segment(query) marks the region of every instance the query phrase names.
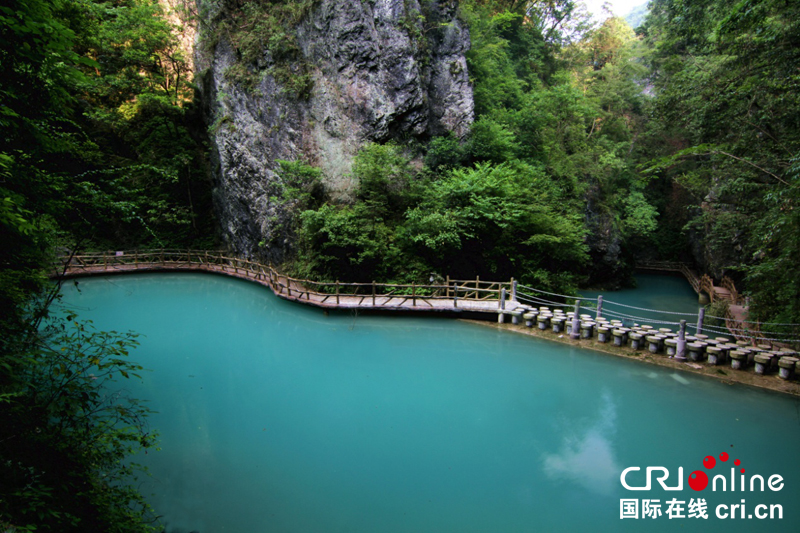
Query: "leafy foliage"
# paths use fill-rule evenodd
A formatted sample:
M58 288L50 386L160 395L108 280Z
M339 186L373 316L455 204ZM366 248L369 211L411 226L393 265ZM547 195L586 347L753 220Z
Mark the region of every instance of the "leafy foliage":
M0 495L0 525L7 529L46 531L103 531L132 532L155 531L146 523L153 519L144 500L131 486L139 468L127 458L137 451L153 446L156 437L146 426L147 408L138 400L128 397L120 387L119 380L137 377L141 367L126 360L129 350L137 345L134 333L96 332L89 322L79 322L75 315L69 314L59 319L53 319L24 354L27 362L15 376L18 386L0 411L5 437L0 443Z
M52 270L52 253L65 248L170 245L211 240L210 189L206 183L204 145L189 79L189 68L176 39L177 28L167 20L159 4L145 0L122 0L111 3L80 0L12 0L0 6L0 245L3 249L0 276L0 529L26 531L150 531L151 517L142 499L131 486L136 468L127 457L139 448L152 446L153 437L144 424L147 408L117 391L115 379L131 377L138 367L124 358L135 343L134 335L96 332L73 316L47 319L55 294L45 276Z
M202 33L204 46L213 47L224 39L236 50L238 62L229 68L225 74L241 86L254 90L263 76L272 76L289 95L302 99L308 97L313 86L309 65L304 60L296 40L294 29L307 13L313 4L313 0L260 0L247 2L239 0L224 0L220 2L199 2L205 12L204 18L209 21Z
M686 227L700 245L700 260L712 273L732 275L745 284L751 299L751 314L763 320L800 323L800 302L796 283L800 272L786 254L796 253L797 223L795 212L798 197L796 160L800 151L797 61L800 30L797 4L771 0L744 0L731 4L712 0L690 3L662 0L650 4L650 15L643 27L655 51L651 59L657 96L651 119L654 134L669 140L654 152L648 170L662 182L673 182L688 193L682 205L693 214Z
M426 199L418 206L407 212L406 232L417 251L437 271L463 278L478 272L487 272L501 279L516 276L526 280L536 280L540 286L554 288L549 281L551 274L575 272L586 260L586 250L583 241L583 230L580 219L557 207L549 180L534 168L519 162L496 165L485 163L476 165L473 169L455 169L442 179L433 184Z
M468 58L477 115L468 138L438 137L423 145L425 166L417 159L412 145L367 145L356 157L352 173L358 184L352 205L328 205L303 213L295 268L304 275L353 281L367 279L424 281L432 272L457 277L507 278L513 276L538 285L566 290L603 275L603 268L595 268L588 262L586 204L590 203L622 241L640 244L653 234L658 214L643 193L645 181L635 169L634 138L642 123L643 96L638 82L644 75L644 66L631 60L639 53L639 42L625 23L617 18L594 30L575 2L520 2L471 0L461 3L462 14L470 26L472 45Z

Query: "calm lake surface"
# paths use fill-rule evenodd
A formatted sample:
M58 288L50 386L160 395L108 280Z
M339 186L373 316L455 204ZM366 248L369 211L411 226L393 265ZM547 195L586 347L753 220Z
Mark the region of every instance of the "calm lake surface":
M144 335L131 357L150 369L143 381L122 384L156 410L149 424L160 433L161 450L136 458L148 464L154 476L143 488L171 532L381 532L800 531L800 403L796 399L746 388L449 319L359 316L345 313L326 316L319 310L281 301L261 286L220 276L187 273L135 275L85 279L66 285L64 303L102 329L133 330ZM781 491L694 492L685 482L690 472L703 469L703 457L730 453L730 461L705 472L729 476L732 461L739 458L748 475L782 475L785 484ZM652 491L628 491L620 484L620 473L629 466L662 466L670 469L669 485L675 484L679 466L684 468L684 490L664 492L655 481ZM660 500L663 514L655 519L620 519L620 499ZM720 519L715 514L718 505L739 504L746 499L745 519ZM757 520L753 513L757 504L782 505L783 519ZM688 502L694 498L706 499L708 519L688 518ZM683 518L667 517L667 500L684 501ZM645 485L643 471L627 476L630 485Z
M681 274L661 274L637 272L634 277L637 287L615 291L581 291L581 297L596 298L600 295L604 297L603 316L609 319L629 320L640 323L646 323L659 327L669 327L677 332L677 323L682 319L686 320L689 331L693 332L697 323L698 312L701 307L698 297L687 280Z

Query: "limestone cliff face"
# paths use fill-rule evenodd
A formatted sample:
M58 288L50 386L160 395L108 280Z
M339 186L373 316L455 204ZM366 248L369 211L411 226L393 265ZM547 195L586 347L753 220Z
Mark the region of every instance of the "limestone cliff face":
M280 260L290 238L284 230L288 207L281 200L280 185L274 172L278 160L304 159L322 168L328 189L334 196L348 197L354 185L349 175L353 156L364 143L411 136L423 139L450 131L464 137L473 119L472 89L468 79L465 54L469 47L469 32L457 16L457 1L426 1L424 10L417 0L365 0L348 2L320 0L296 29L297 41L314 83L308 98L293 97L270 75L263 76L255 88L240 87L225 75L236 62L235 50L223 39L210 51L198 53L197 68L205 71L201 89L212 134L212 152L215 159L216 202L224 233L234 251L251 256L265 242L269 259ZM269 66L272 60L266 51L263 64Z

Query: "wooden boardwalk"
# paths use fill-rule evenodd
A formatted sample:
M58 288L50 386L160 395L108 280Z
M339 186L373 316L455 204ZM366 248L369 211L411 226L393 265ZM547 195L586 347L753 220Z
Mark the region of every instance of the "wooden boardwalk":
M517 293L517 284L513 279L508 282L496 282L476 280L452 280L448 277L444 282L424 284L400 284L321 282L293 278L280 273L271 266L248 260L229 256L226 252L182 250L178 251L159 250L155 251L111 252L68 256L56 263L52 277L58 278L143 272L170 271L207 272L234 277L256 283L268 288L280 298L327 310L360 310L366 312L434 313L495 321L500 310L508 312L518 309L527 298L524 292ZM730 303L724 320L733 337L745 339L766 337L760 333L760 325L748 322L747 310L731 282L729 287L724 279L720 290L712 291L712 299L724 298ZM687 266L677 263L648 264L645 269L687 271ZM707 289L710 277L693 275L695 291ZM572 296L557 295L568 301ZM546 300L552 293L543 293ZM538 305L551 305L542 301ZM553 302L558 308L564 305Z
M637 263L636 268L646 270L669 271L679 272L683 274L689 282L697 294L706 293L712 303L719 300L727 301L732 305L738 305L742 303L742 299L735 287L734 282L728 277L724 275L720 282L720 285L715 285L713 279L706 274L700 275L683 262L657 261Z
M495 319L501 308L512 309L520 304L513 299L513 282L491 282L476 280L448 280L440 284L404 284L320 282L291 278L276 271L272 266L229 256L224 252L192 251L164 251L136 252L112 252L101 254L75 255L58 262L53 276L73 277L137 272L190 271L215 273L247 280L269 288L280 298L324 309L436 313L466 313L477 318Z
M748 329L757 330L757 325L748 323L748 310L744 300L738 292L733 281L728 276L723 276L719 285L715 285L713 279L705 273L701 277L692 269L682 262L655 261L636 264L637 269L681 272L686 278L698 294L706 294L711 302L720 301L728 301L728 308L726 314L727 327L733 331Z

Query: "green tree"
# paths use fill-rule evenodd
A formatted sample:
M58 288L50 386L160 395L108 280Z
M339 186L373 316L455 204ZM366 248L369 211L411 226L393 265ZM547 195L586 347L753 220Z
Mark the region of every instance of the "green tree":
M686 191L685 208L694 214L686 227L695 242L697 261L715 275L729 274L746 283L753 302L752 313L763 320L800 323L795 283L799 271L782 259L797 235L793 211L797 196L795 163L800 145L798 122L798 78L796 74L800 28L798 7L795 3L770 0L744 0L731 4L710 0L690 4L673 0L651 2L651 14L643 27L654 48L652 77L657 97L652 116L654 134L668 141L652 152L651 171L663 181L671 182Z
M197 177L202 171L202 139L191 136L190 88L175 47L174 28L165 21L158 5L144 0L109 3L72 0L11 0L0 7L0 245L4 249L0 270L0 468L0 529L31 531L147 531L150 518L142 499L130 485L135 468L126 458L137 449L153 445L143 420L147 410L135 400L114 394L114 379L131 376L138 367L123 358L135 343L133 335L96 332L72 316L47 318L55 293L47 279L56 245L70 246L162 242L155 232L177 239L199 234L200 227L190 231L167 231L190 227L191 195L199 204Z
M376 216L385 217L401 216L413 193L412 188L413 183L411 167L408 159L395 144L383 144L371 143L364 146L355 157L353 164L353 174L357 181L356 198L364 203Z
M130 349L136 345L135 335L95 331L90 322L80 322L74 314L47 320L44 328L26 343L27 349L19 355L27 362L13 373L14 390L0 401L0 422L4 431L0 443L0 525L5 530L67 532L88 531L142 532L156 530L147 524L154 520L143 498L131 487L140 468L128 458L137 451L153 446L155 435L146 426L147 408L138 400L128 397L120 387L119 380L138 376L141 367L126 360Z
M421 204L407 212L403 231L416 251L436 271L468 279L478 274L504 279L514 276L527 282L550 288L559 283L562 290L575 288L578 274L587 258L581 219L567 209L558 209L557 194L547 177L532 167L518 162L495 165L488 163L478 164L472 169L455 169L434 184Z

